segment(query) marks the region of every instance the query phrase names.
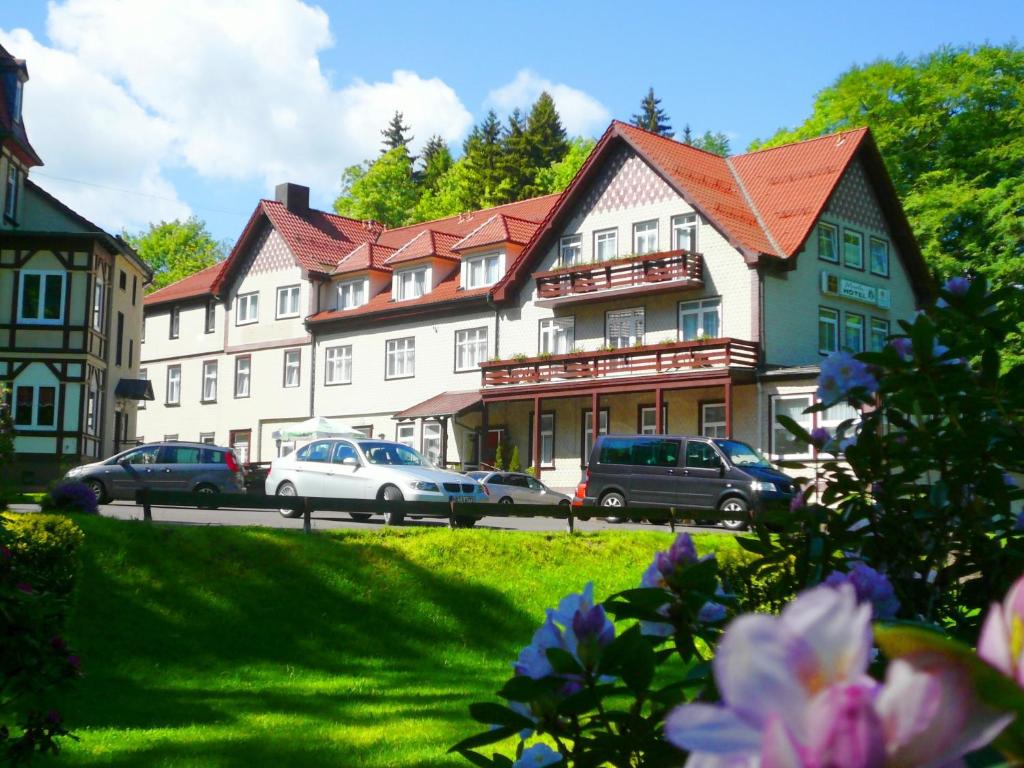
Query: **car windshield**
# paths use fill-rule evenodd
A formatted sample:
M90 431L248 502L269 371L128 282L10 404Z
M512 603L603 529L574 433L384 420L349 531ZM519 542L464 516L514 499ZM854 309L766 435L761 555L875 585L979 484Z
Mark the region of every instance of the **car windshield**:
M753 448L745 443L731 440L714 440L715 444L727 455L733 465L740 467L755 467L770 468L771 464Z
M423 466L428 467L433 466L430 462L414 449L404 445L390 442L365 441L358 443L369 463L377 465L390 465Z

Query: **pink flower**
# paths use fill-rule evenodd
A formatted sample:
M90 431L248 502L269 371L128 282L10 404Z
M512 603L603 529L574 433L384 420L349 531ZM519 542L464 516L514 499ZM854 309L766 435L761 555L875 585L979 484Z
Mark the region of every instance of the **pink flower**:
M1021 577L1010 589L1002 604L994 603L985 619L979 639L977 649L978 656L998 669L1024 687L1024 577Z

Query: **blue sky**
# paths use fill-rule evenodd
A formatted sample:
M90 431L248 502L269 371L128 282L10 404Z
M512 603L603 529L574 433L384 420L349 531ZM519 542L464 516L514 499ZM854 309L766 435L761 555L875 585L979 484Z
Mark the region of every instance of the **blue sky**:
M217 238L234 241L258 198L271 195L276 180L310 184L315 204L330 205L341 169L376 150L379 127L396 107L405 111L418 141L438 131L457 149L469 128L493 105L501 111L531 101L540 87L551 86L568 125L597 136L611 118L628 119L651 84L677 127L726 132L736 152L781 126L797 124L809 113L814 95L852 65L903 54L912 58L944 44L1007 43L1024 31L1024 3L1001 0L972 4L961 2L756 3L658 2L377 3L303 2L299 0L152 0L124 5L105 0L9 3L0 22L0 40L14 55L27 58L31 77L25 101L27 127L47 166L32 174L36 181L108 229L138 229L149 220L194 214L206 220Z

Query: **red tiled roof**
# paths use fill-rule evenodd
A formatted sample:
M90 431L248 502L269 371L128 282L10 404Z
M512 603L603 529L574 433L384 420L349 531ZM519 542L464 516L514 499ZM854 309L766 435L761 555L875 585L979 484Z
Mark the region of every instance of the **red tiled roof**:
M341 260L336 268L332 273L334 275L347 274L364 270L373 269L390 272L390 267L385 266L385 261L394 253L396 249L373 243L362 243Z
M425 228L391 255L385 263L390 266L430 257L458 260L459 256L452 251L452 247L460 238L456 235Z
M289 211L282 203L271 200L262 200L260 204L264 212L303 268L315 272L329 272L359 244L374 241L381 230L381 226L375 222L364 223L349 218L312 209L300 215Z
M309 322L315 323L362 316L390 310L400 311L406 309L413 309L445 302L484 297L490 292L489 287L465 290L460 287L459 274L458 271L444 280L428 293L418 298L400 301L392 301L390 287L370 299L367 304L354 309L323 311L309 317Z
M144 306L150 306L207 295L214 295L213 286L228 262L222 261L147 295L144 299Z
M400 419L425 418L443 416L456 416L480 404L481 396L479 389L475 390L451 392L442 392L422 402L395 414L392 418Z
M514 244L525 245L539 226L539 223L500 213L492 216L471 233L456 243L451 249L456 252L508 242Z

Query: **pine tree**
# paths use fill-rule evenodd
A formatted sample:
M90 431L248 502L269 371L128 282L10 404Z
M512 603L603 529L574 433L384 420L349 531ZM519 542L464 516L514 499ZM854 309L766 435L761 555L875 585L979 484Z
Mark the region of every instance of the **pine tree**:
M538 169L532 166L526 132L526 126L519 108L515 109L509 117L502 136L502 152L501 171L503 178L503 198L507 201L519 200L526 196L528 188L533 184Z
M380 132L384 139L381 155L391 150L401 147L408 151L408 146L414 136L406 136L406 132L410 130L410 126L403 124L403 113L396 110L395 114L389 122L386 128Z
M502 193L502 158L501 125L495 112L490 110L482 123L476 125L464 144L464 158L475 188L473 208L487 207L501 201Z
M569 146L565 129L562 125L552 97L546 91L541 93L531 109L527 121L525 136L530 155L532 166L538 169L547 167L563 158L568 150Z
M725 157L727 157L731 151L729 139L724 133L720 132L713 133L707 130L704 134L691 142L694 147Z
M518 445L513 445L512 450L511 457L509 462L508 471L513 472L520 472L522 469Z
M504 441L499 441L497 445L494 461L494 468L498 470L505 470L504 449Z
M414 175L424 191L433 191L437 189L439 181L451 167L453 163L453 159L447 143L438 135L433 135L426 141L421 156L423 168Z
M691 128L689 124L687 123L684 128L683 135L682 143L689 145L693 145L693 140Z
M650 87L648 93L641 101L641 112L632 116L633 125L669 138L674 136L667 113L660 107L661 99L656 98L653 87Z

